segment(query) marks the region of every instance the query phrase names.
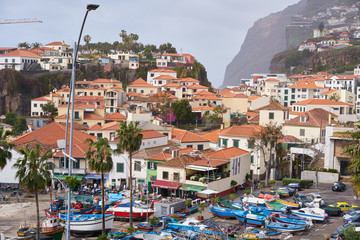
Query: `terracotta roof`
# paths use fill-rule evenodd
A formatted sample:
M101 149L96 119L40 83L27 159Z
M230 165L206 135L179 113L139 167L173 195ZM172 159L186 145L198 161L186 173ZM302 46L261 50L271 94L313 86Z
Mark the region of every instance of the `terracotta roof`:
M41 97L36 98L30 100L32 101L50 101L50 99L45 96L43 96Z
M133 157L135 159L149 159L150 156L153 156L161 152L163 152L165 147L168 148L169 148L170 152L172 150L179 149L178 144L170 140L169 139L166 145L150 148L146 148L139 151L134 154Z
M245 116L252 117L260 115L259 114L255 112L253 112L249 111L245 113L247 115Z
M248 98L248 102L251 102L261 97L262 96L251 96Z
M74 109L84 109L89 108L87 109L103 108L102 106L98 106L95 104L91 103L75 102L74 105ZM65 104L57 106L60 108L61 107L67 107L68 105L69 104Z
M227 129L221 133L221 135L228 136L234 136L249 137L253 137L260 132L264 128L258 125L241 125L239 126L233 126Z
M282 139L278 140L278 143L301 143L303 142L299 139L291 135L284 135Z
M47 47L39 47L38 49L42 50L43 51L47 50L59 52L59 50L53 48Z
M176 71L168 69L155 69L148 71L151 72L165 72L172 73L176 73Z
M217 167L225 164L229 162L228 160L214 160L210 159L209 161L209 163L207 159L198 159L200 160L196 160L192 162L191 161L191 165L204 166ZM190 165L189 163L188 165Z
M195 92L194 95L215 95L215 93L210 92L206 90L200 90L202 91Z
M304 79L302 80L297 81L294 85L289 86L289 88L308 88L312 89L317 88L318 90L318 88L322 89L326 87L317 86L315 82L315 79Z
M180 78L182 79L178 79L182 82L194 82L199 83L200 81L196 79L192 78Z
M59 45L66 46L70 46L62 42L51 42L51 43L44 45L46 46Z
M85 154L89 147L89 144L87 143L81 143L74 145L72 151L72 157L76 158L80 158L84 159L85 158ZM54 157L64 157L64 156L61 150L57 150L53 156ZM67 149L67 153L69 153L69 149Z
M207 89L209 88L198 84L194 84L186 87L189 89Z
M304 112L293 111L289 111L289 114L296 115L302 114Z
M337 116L323 109L319 108L316 108L309 111L305 112L294 118L290 120L286 121L285 125L305 126L316 127L320 127L320 126L324 127L337 122L333 120L332 119L330 124L329 122L329 114L331 114L332 118ZM305 121L300 121L305 118Z
M74 130L85 131L89 129L89 127L83 125L75 122L73 124L73 128ZM65 121L64 123L58 123L65 126L66 126L66 125Z
M152 79L161 80L178 80L178 78L168 75L162 75L158 76Z
M17 56L33 58L42 58L42 57L28 50L20 49L16 50L15 50L2 55L0 55L0 56L4 57L5 56Z
M90 126L89 130L102 130L102 126L100 126L100 125L96 123L97 124L95 124L91 126Z
M75 84L91 84L94 82L92 81L76 81Z
M142 114L148 114L150 113L140 110L139 113ZM129 113L135 114L136 112L136 110L135 110Z
M117 112L106 116L105 115L105 120L110 121L126 121L127 117Z
M270 104L257 109L254 111L267 110L277 110L288 111L289 109L276 102L274 102L270 103Z
M335 77L339 80L351 80L355 78L359 78L360 76L360 75L336 75Z
M166 98L175 100L178 99L177 97L170 93L165 91L163 91L159 93L155 93L149 96L151 99L151 97L155 97Z
M66 87L62 88L56 91L59 92L69 92L70 90L70 88L69 87Z
M182 143L191 142L208 142L210 141L196 134L189 131L176 128L173 128L172 131L172 139L175 140L176 140Z
M196 99L211 100L223 100L215 95L197 95L193 97L194 101Z
M143 136L143 139L150 139L155 138L166 137L165 135L161 133L154 130L144 130L140 132Z
M177 87L175 88L180 87L180 84L178 83L168 83L162 86L165 87Z
M86 101L90 103L90 102L92 103L98 101L104 101L104 97L102 96L77 96L79 97L75 97L74 101L76 102L81 100L82 101Z
M156 87L152 85L147 83L147 82L140 78L138 78L138 79L130 83L128 87L150 87L154 88Z
M202 136L204 138L210 141L210 142L214 142L218 143L219 138L219 134L220 134L226 129L218 129L214 131L213 131Z
M281 81L275 78L269 78L264 81L271 82L277 82Z
M214 110L214 107L204 106L198 106L200 107L192 108L192 111L210 111Z
M249 153L248 151L241 149L237 147L231 147L227 148L221 149L220 150L207 154L207 158L208 157L212 160L229 160L235 157L241 156Z
M127 96L133 97L144 96L141 94L139 94L132 91L131 91L127 93Z
M97 79L92 82L96 83L121 83L121 82L115 79Z
M322 93L320 94L322 95L326 95L330 94L339 90L340 89L329 89L329 91Z
M185 168L188 165L192 164L195 160L194 158L188 155L181 155L168 161L160 164L160 166L169 167L181 168Z
M300 101L293 104L294 105L342 105L353 106L350 104L342 102L338 102L328 99L308 99L306 100Z
M65 132L66 126L55 122L47 125L34 131L25 134L15 139L11 143L16 145L25 144L34 140L41 144L46 146L53 145L57 145L57 140L61 139L65 139ZM77 130L73 130L73 143L75 144L84 143L87 138L96 139L96 137L87 134ZM68 135L69 137L70 130L69 128Z

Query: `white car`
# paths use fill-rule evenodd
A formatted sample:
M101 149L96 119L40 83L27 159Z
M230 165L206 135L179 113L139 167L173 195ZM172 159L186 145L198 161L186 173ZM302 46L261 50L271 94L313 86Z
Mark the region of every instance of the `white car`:
M320 194L316 193L311 193L310 195L310 199L312 202L316 199L320 199L321 200L321 204L325 204L325 203Z

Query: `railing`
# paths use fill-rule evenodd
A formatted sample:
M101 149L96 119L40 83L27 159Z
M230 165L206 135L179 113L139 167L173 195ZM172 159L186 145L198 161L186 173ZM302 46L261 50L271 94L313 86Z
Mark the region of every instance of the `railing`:
M68 174L68 168L54 168L53 170L54 174ZM72 168L71 170L72 174L80 174L84 175L86 174L86 170L85 168L81 168L75 169L77 168Z
M213 182L216 181L230 177L230 173L228 172L229 173L215 174L215 177L211 172L209 175L209 182ZM193 175L187 175L186 178L186 180L188 180L196 182L201 182L206 183L207 181L207 175L202 177Z

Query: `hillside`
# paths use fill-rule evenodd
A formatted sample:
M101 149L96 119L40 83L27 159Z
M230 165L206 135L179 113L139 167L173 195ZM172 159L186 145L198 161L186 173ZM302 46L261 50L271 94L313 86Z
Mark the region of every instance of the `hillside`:
M249 29L244 41L239 52L227 67L225 74L224 81L221 87L239 84L240 78L249 78L252 73L264 73L269 72L270 63L274 55L297 46L302 42L312 37L313 29L317 28L321 22L327 23L330 19L336 15L329 16L326 12L327 8L339 5L348 6L358 2L357 0L301 0L300 2L287 8L280 12L272 14L255 22L253 26ZM338 26L342 26L350 21L354 21L357 16L349 16ZM281 66L272 68L273 70L282 68Z

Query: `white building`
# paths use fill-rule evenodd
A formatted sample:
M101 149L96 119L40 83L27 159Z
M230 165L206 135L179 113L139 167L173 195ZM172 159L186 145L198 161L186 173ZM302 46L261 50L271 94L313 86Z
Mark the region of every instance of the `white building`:
M325 86L332 89L341 89L349 91L355 94L356 94L357 87L357 83L360 79L360 76L358 75L339 75L335 76L330 77L332 78L327 78L325 82Z
M6 53L7 54L0 55L0 70L7 68L11 68L16 70L19 71L28 69L32 67L32 65L41 63L40 62L41 56L38 55L28 50L24 50L20 49L22 50L17 50Z
M148 71L147 76L147 82L152 85L154 85L154 78L158 77L162 75L166 75L170 76L174 78L177 78L177 72L173 70L167 69L155 69Z

